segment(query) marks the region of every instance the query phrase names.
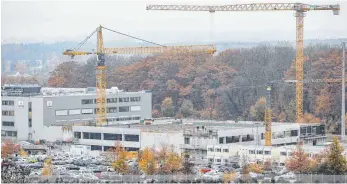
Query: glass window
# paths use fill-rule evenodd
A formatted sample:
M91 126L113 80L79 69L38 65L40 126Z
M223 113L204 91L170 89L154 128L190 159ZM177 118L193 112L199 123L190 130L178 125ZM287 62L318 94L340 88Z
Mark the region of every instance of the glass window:
M93 99L82 99L82 104L93 104Z
M101 140L101 133L95 133L83 132L83 139L92 139Z
M119 112L129 112L129 106L122 106L120 107L119 108Z
M117 111L117 107L108 107L107 109L107 113L116 113Z
M220 137L219 140L219 144L223 144L224 142L224 137Z
M285 152L280 152L280 155L283 156L287 156L287 153Z
M265 153L265 155L271 155L271 151L264 151Z
M117 98L108 98L107 101L107 103L117 103Z
M74 138L80 139L81 137L81 132L74 132Z
M257 150L257 154L261 154L262 156L263 152L262 150L261 150Z
M119 98L119 102L129 102L129 97L122 97L124 98Z
M228 159L224 159L224 163L228 163Z
M116 134L104 133L104 140L117 140L122 141L122 134Z
M113 151L114 147L112 146L104 146L104 151Z
M220 148L216 148L215 151L216 152L221 152L221 149Z
M139 135L127 134L124 135L125 141L138 142L139 142Z
M216 159L215 158L216 162L221 162L221 159Z
M130 101L132 102L136 102L141 101L141 97L130 97Z
M14 106L14 101L8 100L3 100L2 103L2 105Z
M140 111L141 110L141 106L131 106L130 110L133 112L136 111Z
M55 111L56 116L64 116L68 115L68 111L66 110L56 110L56 113Z
M136 117L132 117L132 120L140 120L140 116L134 116Z
M209 158L208 160L209 162L213 162L213 158Z
M234 142L233 141L233 137L231 137L227 136L226 139L226 144Z
M80 115L81 114L81 110L79 109L72 109L70 110L69 111L69 115Z
M189 137L185 137L184 140L185 145L186 144L190 144L190 140Z
M208 151L213 152L215 150L212 148L208 148Z
M29 125L27 126L32 127L32 119L30 117L28 123Z
M93 114L93 109L82 109L82 114Z
M229 152L229 149L223 149L223 152Z
M249 150L249 154L255 154L255 150Z
M2 115L5 116L14 116L14 111L12 110L8 111L2 111Z
M294 136L298 136L298 130L291 130L291 136L293 137Z
M2 121L2 126L14 126L14 122L4 121Z
M129 147L125 147L125 150L128 151L138 151L139 149L140 148Z
M102 146L95 145L91 145L91 150L97 150L102 151Z

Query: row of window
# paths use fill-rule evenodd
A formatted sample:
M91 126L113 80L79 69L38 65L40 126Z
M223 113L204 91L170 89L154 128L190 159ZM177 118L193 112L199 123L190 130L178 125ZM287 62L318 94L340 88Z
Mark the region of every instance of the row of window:
M93 114L93 113L95 114L100 111L100 108L93 108L95 109L90 108L88 109L79 109L61 110L56 110L55 114L57 115L55 116L59 116L76 115L80 115ZM120 106L122 107L118 107L119 112L136 112L141 110L141 106ZM107 107L107 113L117 113L117 107Z
M6 121L2 121L2 126L12 126L13 127L14 126L14 122Z
M105 140L114 140L123 141L123 139L122 134L115 134L107 133L103 133L104 139ZM83 132L83 139L90 139L101 140L101 133L97 133ZM124 141L137 142L139 142L139 135L129 134L124 134ZM81 139L81 132L74 132L74 138Z
M3 116L14 116L14 111L12 110L3 110L2 113Z
M1 136L16 137L17 137L17 131L6 131L2 130L1 132Z
M91 150L95 150L102 151L102 146L97 145L91 145ZM138 151L139 149L140 148L126 147L125 146L125 150L128 151ZM104 151L109 151L115 147L111 146L103 146L104 147Z
M208 151L213 152L213 151L216 152L222 152L223 149L223 152L229 152L229 149L227 148L222 149L220 148L214 148L216 149L212 148L208 148Z
M208 161L210 163L214 162L219 163L221 163L222 160L218 158L218 159L209 158ZM223 159L224 163L228 163L228 159Z
M123 102L137 102L141 101L141 97L121 97L123 98L118 98L118 99L120 103ZM97 99L82 99L81 103L84 105L89 104L95 104L97 103ZM117 98L107 98L107 103L117 103Z
M260 150L249 150L249 154L255 154L264 155L262 154L267 155L271 155L271 151L265 150L266 151Z
M3 100L2 103L2 105L14 106L14 101L8 100Z
M253 134L249 134L247 135L233 136L219 137L219 144L224 144L235 143L240 142L240 137L242 141L242 142L253 141L254 141L254 136Z
M293 137L298 136L298 130L288 130L290 131L277 132L273 132L272 135L272 139L275 139L289 137Z

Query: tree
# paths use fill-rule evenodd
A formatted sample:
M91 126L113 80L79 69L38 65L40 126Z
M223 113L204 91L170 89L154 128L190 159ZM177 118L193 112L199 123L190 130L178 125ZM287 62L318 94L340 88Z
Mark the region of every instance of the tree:
M327 165L328 171L330 174L341 175L345 174L346 170L346 160L343 156L342 153L344 149L343 148L340 144L337 137L336 136L333 138L333 142L330 146L330 148L327 157Z
M223 176L223 182L225 183L229 183L233 182L236 178L237 176L236 172L231 172L227 173L224 173Z
M191 101L189 100L184 100L179 110L179 111L183 116L184 117L189 117L194 114L194 107Z
M138 161L140 170L149 175L151 175L155 174L157 167L155 160L153 151L152 151L147 147L146 147L141 154L141 156L139 162Z
M302 147L302 142L299 142L295 151L293 151L292 155L286 162L286 168L291 171L297 173L307 173L310 169L310 160L308 154L304 152L303 148Z
M168 152L165 159L167 160L163 166L163 170L166 172L164 173L173 173L178 171L181 167L181 157L175 152L173 148L171 148Z
M321 122L320 118L315 117L311 114L309 113L305 113L303 117L304 118L302 118L297 122L302 123L319 123Z
M264 166L263 165L259 163L260 164L256 163L251 163L253 164L249 164L249 168L250 172L259 173L263 173L264 171Z
M193 173L193 169L194 165L191 161L190 163L189 157L189 154L187 153L183 153L182 155L183 159L181 159L182 161L182 166L181 171L185 174L191 174Z
M28 155L28 153L23 150L25 149L21 148L19 153L21 157L27 157Z
M258 100L254 106L251 106L250 111L251 116L253 120L258 121L263 121L264 119L264 114L266 106L266 98L264 97L262 97L259 99Z
M49 157L49 158L46 159L44 163L44 165L42 171L42 175L45 176L51 176L53 172L52 160L53 159Z
M174 109L173 105L172 98L168 97L166 98L162 101L162 104L161 106L162 114L167 117L173 117L174 115Z
M113 161L112 165L115 171L117 171L119 173L126 174L128 171L127 154L124 147L122 146L120 142L116 142L115 146L111 151L113 152L114 156L114 163Z
M9 140L4 140L6 141L2 144L1 149L1 158L4 158L2 159L10 157L11 155L18 152L18 148L13 142Z

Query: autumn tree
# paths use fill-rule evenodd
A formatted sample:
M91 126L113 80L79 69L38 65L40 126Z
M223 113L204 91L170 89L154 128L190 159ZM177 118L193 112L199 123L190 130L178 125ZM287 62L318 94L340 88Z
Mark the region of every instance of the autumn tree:
M18 148L13 142L9 140L5 140L5 141L1 146L1 157L2 159L10 157L11 155L18 152Z
M315 117L311 114L309 113L305 113L303 117L301 119L300 118L298 122L301 123L320 123L321 119L320 121L320 118Z
M52 158L50 157L48 158L44 161L44 165L42 171L42 175L45 176L51 176L53 173Z
M303 150L303 146L302 142L299 142L295 151L292 152L292 156L286 161L286 168L291 171L297 173L305 173L309 171L310 169L310 160L308 154Z
M250 110L250 114L253 120L258 121L263 121L264 119L264 114L266 106L266 98L264 97L262 97L259 99L258 100L254 106L251 106Z
M327 167L328 171L330 174L341 175L345 174L346 170L346 160L342 154L342 153L344 150L342 146L340 144L337 137L335 136L331 145L330 146L329 151L327 155Z
M250 165L249 163L249 168L250 172L259 173L263 173L264 171L264 165L260 163L251 163Z
M140 170L149 175L151 175L155 174L156 170L157 170L157 166L155 158L155 156L152 150L151 150L147 147L142 151L141 156L139 162L138 161Z
M227 173L224 173L223 176L223 183L232 183L237 177L237 176L236 172L231 172Z
M162 114L167 117L173 117L174 115L174 109L173 105L172 98L168 97L166 98L162 101L162 104L161 106Z
M181 167L181 158L179 154L175 152L173 147L172 145L170 149L169 147L167 154L166 153L165 158L166 162L165 160L163 167L162 167L165 173L173 173L178 171Z
M114 162L112 164L113 168L119 173L126 174L128 171L127 155L127 151L126 153L125 149L120 142L116 142L115 145L115 147L111 149L114 155Z

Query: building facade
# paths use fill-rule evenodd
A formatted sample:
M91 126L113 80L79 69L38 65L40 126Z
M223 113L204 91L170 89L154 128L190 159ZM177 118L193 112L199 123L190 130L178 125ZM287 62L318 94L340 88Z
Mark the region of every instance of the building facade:
M66 133L62 131L62 126L91 123L95 122L96 114L97 110L95 100L96 96L94 90L82 88L41 88L38 86L27 86L22 85L18 86L2 86L2 114L1 135L2 139L21 140L36 140L43 139L51 141L57 140L61 140L69 138L71 133ZM151 93L147 91L135 92L124 92L114 88L107 90L107 116L108 124L114 124L126 122L138 122L143 119L147 118L151 118L152 98Z

